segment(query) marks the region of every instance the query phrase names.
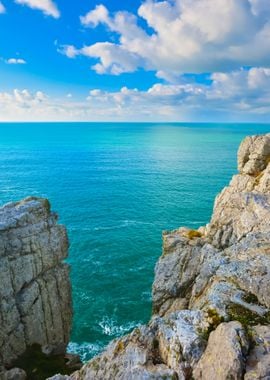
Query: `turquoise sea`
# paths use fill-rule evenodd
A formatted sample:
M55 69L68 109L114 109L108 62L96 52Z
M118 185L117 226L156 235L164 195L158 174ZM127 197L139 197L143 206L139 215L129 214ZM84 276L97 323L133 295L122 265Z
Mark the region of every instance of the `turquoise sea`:
M227 184L232 174L236 172L236 154L238 145L245 135L259 133L270 132L270 125L240 124L231 124L115 123L38 123L21 124L2 123L0 127L0 205L32 195L48 197L54 210L58 212L61 222L67 226L70 240L70 251L69 262L72 268L74 315L71 350L79 352L84 359L91 357L103 348L111 339L127 332L135 326L148 320L151 310L151 288L155 264L161 252L161 230L173 229L183 225L196 228L208 221L211 214L215 195Z

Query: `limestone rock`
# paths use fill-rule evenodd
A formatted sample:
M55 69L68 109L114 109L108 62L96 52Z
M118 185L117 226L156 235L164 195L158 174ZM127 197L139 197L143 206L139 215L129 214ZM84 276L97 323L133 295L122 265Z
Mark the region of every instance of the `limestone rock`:
M136 380L143 379L147 380L154 379L185 379L192 371L192 367L200 358L204 350L206 344L204 333L208 331L210 325L205 314L199 311L189 311L185 310L170 314L163 318L157 317L153 317L148 326L143 326L134 330L132 333L122 338L111 343L103 353L90 361L78 371L71 375L71 380L88 379L103 379L128 380L132 379Z
M72 380L84 379L107 380L113 379L118 380L157 379L163 378L166 379L172 379L176 375L174 371L163 364L159 356L158 343L155 339L157 324L155 320L149 327L145 326L136 329L130 334L118 340L112 342L107 348L105 352L90 361L79 371L74 373L71 377Z
M269 231L270 184L270 134L267 135L247 137L240 146L238 154L238 167L241 174L234 176L229 186L224 189L216 199L212 218L210 224L207 226L206 233L211 239L214 246L221 248L225 248L235 243L248 234L252 232L258 232Z
M264 170L269 163L270 155L270 134L265 134L267 135L250 136L245 139L241 144L239 148L238 155L238 169L240 173L252 175L257 174Z
M193 287L189 305L192 308L199 308L203 310L214 310L221 317L226 320L234 318L244 318L248 315L248 323L252 325L258 323L262 320L269 321L270 294L268 289L270 281L270 256L266 254L269 250L269 235L265 233L261 234L258 233L249 235L238 243L223 251L217 252L215 256L208 256L201 266L200 272L195 281Z
M233 379L238 380L242 379L245 366L245 356L248 350L248 342L245 336L245 332L240 323L237 322L221 323L214 332L213 331L210 335L207 347L201 359L193 372L193 376L195 380L203 379L204 380L214 379L223 380Z
M169 233L163 234L163 254L156 265L155 272L155 279L153 285L153 290L152 294L153 298L153 312L162 315L171 307L174 300L181 298L182 300L183 306L186 306L185 300L189 299L194 281L199 272L200 265L202 261L205 251L203 248L204 241L200 238L192 240L186 237L186 231L181 229Z
M72 318L71 295L68 266L62 261L67 257L68 245L66 230L63 226L57 224L57 215L50 211L50 206L48 200L31 197L19 202L10 203L0 209L0 322L1 326L0 337L0 364L8 365L25 351L26 347L36 343L42 346L47 345L53 346L55 350L64 351L69 339Z
M208 331L210 325L205 315L199 311L194 311L185 310L173 313L163 318L158 321L158 327L157 340L159 343L159 354L163 362L167 364L170 368L174 369L177 374L179 379L183 379L187 378L191 375L193 366L197 363L204 351L206 344L203 333Z

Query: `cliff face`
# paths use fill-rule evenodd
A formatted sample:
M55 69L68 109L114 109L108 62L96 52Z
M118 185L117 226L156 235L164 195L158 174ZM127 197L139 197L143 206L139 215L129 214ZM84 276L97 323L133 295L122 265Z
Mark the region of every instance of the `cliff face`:
M70 379L93 379L97 380L116 379L130 380L135 379L222 379L270 379L270 220L270 135L247 137L241 144L238 155L238 164L239 174L233 177L229 186L224 189L216 199L212 218L209 224L196 231L184 228L163 234L163 253L156 266L153 288L153 315L148 325L136 329L130 334L111 343L103 353L93 359L72 375Z
M27 347L37 343L49 352L64 352L69 339L72 318L71 295L68 266L61 261L67 257L68 243L65 227L57 224L57 215L51 212L49 203L46 199L28 198L23 201L6 205L0 209L0 326L0 365L8 365L25 351Z

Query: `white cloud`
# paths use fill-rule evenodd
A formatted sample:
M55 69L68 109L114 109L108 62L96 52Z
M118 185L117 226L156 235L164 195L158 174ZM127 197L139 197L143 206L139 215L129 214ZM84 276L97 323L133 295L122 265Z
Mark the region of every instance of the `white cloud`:
M26 89L22 90L14 89L12 93L4 92L0 92L0 104L5 105L10 105L13 101L15 104L15 106L20 106L24 108L31 108L31 106L35 106L44 101L48 98L47 97L43 92L39 91L35 93L31 93L27 90Z
M70 58L74 58L78 55L78 51L77 50L74 46L69 45L65 45L60 49L58 49L58 51L64 54L68 57Z
M111 16L105 6L100 5L80 18L83 25L94 28L99 24L103 24L112 32L116 33L119 37L118 43L113 43L109 41L96 43L92 45L79 48L69 45L73 52L100 60L93 68L99 73L105 73L118 74L122 72L131 72L141 67L147 70L155 70L159 77L170 78L185 72L210 72L236 69L242 66L270 66L270 11L269 0L169 0L161 1L147 0L139 7L137 16L127 12L118 12ZM138 18L144 19L149 28L145 29L138 25Z
M59 18L60 17L60 13L58 9L56 4L51 0L15 0L16 3L19 4L28 6L33 9L37 9L42 11L45 14L51 16L55 18Z
M50 101L49 97L41 91L38 91L33 93L26 89L22 90L15 89L10 92L0 92L0 121L7 121L42 120L46 120L52 115L55 119L58 113L57 109L57 105L55 104L55 100ZM63 112L59 117L63 116Z
M243 121L258 120L269 121L270 115L270 69L266 68L253 68L249 70L239 70L226 73L213 73L210 77L211 81L211 85L199 84L194 82L178 84L164 84L158 83L154 85L146 91L140 91L137 89L128 89L124 86L119 92L107 92L96 89L91 91L87 99L91 104L95 105L96 109L104 112L108 109L114 109L118 114L124 116L127 120L140 115L141 120L157 120L166 118L166 120L195 120L202 121L217 120L232 121L239 120Z
M100 58L100 62L92 66L92 67L97 73L102 74L109 72L115 75L118 75L125 72L135 72L139 64L139 57L123 48L121 45L116 45L109 42L103 43L97 43L91 46L85 47L80 50L80 54L97 58Z
M81 16L80 19L81 23L86 26L91 26L95 27L100 23L108 24L110 22L109 13L106 7L102 5L98 5L93 11L88 12L85 16Z
M170 121L213 121L217 120L230 121L269 121L270 115L270 68L253 68L249 70L238 70L226 73L218 72L211 75L211 83L207 85L184 81L178 84L165 84L157 83L145 91L141 91L135 88L130 89L126 87L113 92L96 89L91 90L86 99L79 101L74 97L67 97L65 93L61 99L50 97L40 91L33 93L27 90L8 92L0 92L0 120L51 120L112 121L116 120L127 121L159 121L163 120Z
M24 59L18 58L10 58L6 60L6 63L9 64L16 64L14 65L20 64L18 65L22 64L26 64L26 61Z
M2 2L0 0L0 14L6 13L5 12L6 10Z

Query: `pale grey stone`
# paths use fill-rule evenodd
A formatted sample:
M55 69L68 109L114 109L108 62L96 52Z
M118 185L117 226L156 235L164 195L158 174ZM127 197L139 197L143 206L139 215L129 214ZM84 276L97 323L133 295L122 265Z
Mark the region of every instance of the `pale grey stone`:
M238 155L238 170L242 173L251 175L256 174L264 170L269 162L270 152L270 133L265 135L249 136L245 139L244 139L239 148Z
M158 320L158 328L157 337L159 344L159 353L162 360L165 363L177 373L179 379L185 379L192 371L193 366L197 363L204 351L206 343L203 332L207 332L210 325L205 314L200 311L193 311L185 310L183 311L176 312Z
M197 364L193 373L194 380L207 380L211 379L226 380L232 379L237 380L241 380L243 377L245 366L245 357L248 351L249 345L243 328L239 322L221 323L214 332L213 331L210 335L206 349L198 364Z
M36 343L42 346L48 344L61 347L63 352L69 340L72 313L71 292L69 277L69 267L61 261L67 256L68 248L68 241L65 228L57 224L57 215L51 212L49 202L45 199L31 197L19 202L9 203L0 209L0 322L1 326L0 339L0 364L8 365L21 354L25 351L26 347Z

